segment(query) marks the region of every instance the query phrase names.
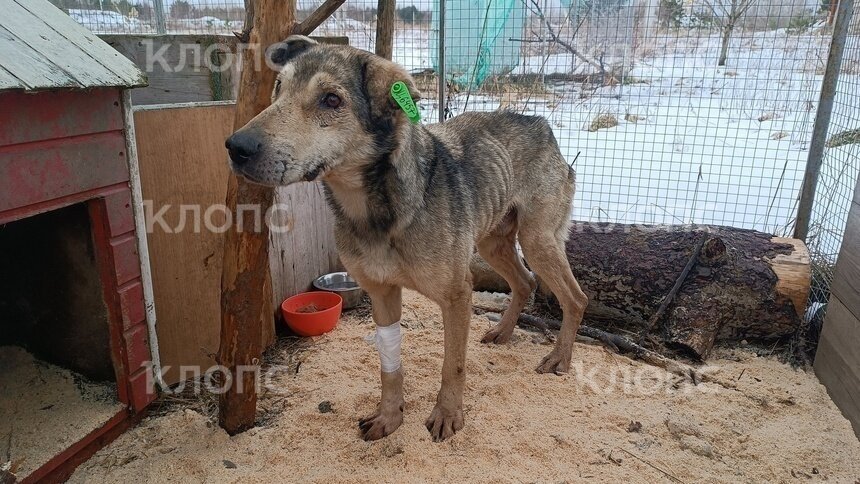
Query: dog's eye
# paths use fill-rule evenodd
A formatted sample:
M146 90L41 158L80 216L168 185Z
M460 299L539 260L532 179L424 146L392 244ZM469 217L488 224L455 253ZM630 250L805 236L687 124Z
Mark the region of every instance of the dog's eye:
M333 93L327 93L322 99L322 104L326 107L334 109L340 106L342 101L340 97Z

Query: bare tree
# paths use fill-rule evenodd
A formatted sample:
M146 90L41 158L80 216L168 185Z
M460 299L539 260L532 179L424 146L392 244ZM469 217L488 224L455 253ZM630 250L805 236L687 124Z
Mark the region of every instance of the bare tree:
M555 43L561 46L575 57L597 69L605 78L606 70L600 61L590 57L579 51L574 44L575 37L585 21L587 14L581 16L572 33L569 40L562 39L550 20L544 13L538 0L522 0L523 5L528 9L530 13L539 19L549 35L546 39L541 35L533 30L532 33L535 39L541 42L546 42ZM570 10L563 23L566 24L570 22Z
M738 25L741 19L756 2L758 0L703 0L713 15L713 21L720 27L722 35L721 49L718 64L720 66L724 66L726 62L729 44L733 31Z

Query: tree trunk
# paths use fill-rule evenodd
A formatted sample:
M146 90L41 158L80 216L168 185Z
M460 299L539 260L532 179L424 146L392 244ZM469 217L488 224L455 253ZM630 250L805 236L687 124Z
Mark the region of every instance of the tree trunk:
M733 23L728 23L724 28L722 34L721 50L718 62L718 66L725 66L727 59L727 55L730 42L731 35L734 27Z
M742 340L775 341L792 336L800 325L809 289L810 270L808 253L802 242L794 239L782 239L758 232L726 227L708 227L709 232L689 274L683 281L675 297L670 300L665 312L650 329L651 336L683 354L699 359L706 359L715 340L738 341ZM593 224L578 223L572 229L566 249L570 266L589 299L585 317L591 325L615 332L620 330L641 334L649 330L650 320L674 285L702 239L704 227L691 231L684 227L669 227ZM474 281L493 280L494 287L498 289L498 280L485 273L472 276ZM559 316L559 307L551 297L546 299L549 310ZM473 272L480 271L480 264L472 263ZM475 290L491 290L475 284Z
M268 226L263 216L272 204L273 189L251 184L230 174L226 202L233 215L233 224L226 234L223 254L221 339L217 361L226 371L224 385L226 390L219 397L219 424L231 435L244 431L253 426L256 414L256 378L262 351L263 327L271 327L273 323L268 248ZM237 130L268 106L277 73L263 60L266 48L288 36L294 27L296 0L257 0L254 5L254 18L248 48L243 51L243 64L234 125ZM250 206L256 209L237 212L237 206Z
M662 318L652 330L666 345L699 359L705 359L716 339L773 341L792 336L799 326L809 288L809 254L800 242L789 243L760 232L724 227L710 227L710 232L696 264ZM640 226L580 224L573 230L566 246L569 262L590 300L587 316L640 334L647 326L647 322L658 307L691 257L692 249L702 237L701 231L667 231L654 227Z

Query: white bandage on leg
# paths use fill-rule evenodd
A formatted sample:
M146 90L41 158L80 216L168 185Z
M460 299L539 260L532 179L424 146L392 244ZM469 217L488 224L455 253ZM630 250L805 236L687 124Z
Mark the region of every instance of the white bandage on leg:
M375 336L375 345L379 352L382 372L387 373L391 373L400 369L401 365L401 345L402 337L400 329L400 322L398 321L388 326L377 326Z

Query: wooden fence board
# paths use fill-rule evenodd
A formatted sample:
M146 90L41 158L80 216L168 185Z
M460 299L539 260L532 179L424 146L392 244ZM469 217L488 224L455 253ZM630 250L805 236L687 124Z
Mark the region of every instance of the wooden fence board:
M860 437L860 179L858 181L855 198L850 210L842 246L837 263L830 297L815 360L816 373L841 411L852 423L856 434Z
M230 103L193 103L169 107L149 106L134 111L143 198L152 202L153 214L168 203L171 207L163 217L168 227L175 228L179 222L181 205L199 205L201 217L208 207L225 203L228 169L224 141L232 132L234 105ZM179 377L178 365L197 365L204 370L215 363L212 357L218 349L220 326L220 292L223 234L205 230L205 224L195 233L191 218L186 217L186 227L181 233L167 233L156 224L149 235L149 243L157 321L158 342L163 366L171 366L164 379L169 383L176 383ZM278 189L276 202L284 205L274 213L276 225L286 230L271 233L270 248L273 293L276 306L286 297L308 289L314 277L337 269L331 222L319 184L303 183ZM264 329L264 340L270 343L273 333Z
M186 220L185 229L178 233L169 233L156 224L148 235L160 354L163 368L169 367L164 378L169 384L179 381L179 365L196 365L204 371L216 363L212 357L218 350L220 326L220 287L223 235L206 230L195 231L191 220ZM234 110L230 105L204 107L188 107L154 110L139 110L134 113L143 199L152 202L153 214L165 206L171 206L164 218L171 230L178 226L181 205L199 205L201 217L208 206L225 203L228 168L223 146L224 140L230 134Z
M235 98L233 82L238 73L235 36L195 34L152 36L148 35L115 34L101 34L101 39L148 73L148 87L132 90L132 100L135 106L225 100ZM223 64L224 68L213 66Z
M310 289L313 280L320 275L338 270L340 266L337 256L332 227L333 220L325 201L322 186L318 183L302 183L284 188L279 188L276 194L275 203L284 206L288 211L280 210L278 214L279 223L290 228L286 233L272 236L271 264L274 299L278 303L288 296Z
M832 291L855 317L860 317L860 204L853 203L849 215L842 246L835 273Z
M837 298L831 298L823 332L820 340L815 362L815 371L822 383L826 386L831 397L846 417L851 421L856 434L860 437L860 348L856 345L860 337L860 321L849 312ZM840 339L846 335L853 343Z

